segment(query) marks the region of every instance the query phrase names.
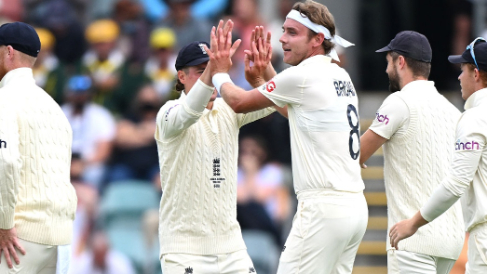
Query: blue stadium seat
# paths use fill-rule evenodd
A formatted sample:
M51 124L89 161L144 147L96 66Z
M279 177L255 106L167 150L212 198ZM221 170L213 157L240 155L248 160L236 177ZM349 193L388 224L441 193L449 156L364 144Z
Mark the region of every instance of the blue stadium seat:
M146 269L160 268L158 256L159 246L157 241L148 244L143 232L142 222L143 214L149 210L158 210L160 197L152 184L143 181L131 180L111 184L106 190L101 202L99 222L102 227L106 232L109 238L111 247L123 253L131 259L139 273L161 273L159 272L147 272Z
M280 249L275 243L273 236L269 233L257 230L243 230L242 234L244 241L246 244L248 253L252 260L255 269L258 274L274 274L277 270L277 266L280 254Z

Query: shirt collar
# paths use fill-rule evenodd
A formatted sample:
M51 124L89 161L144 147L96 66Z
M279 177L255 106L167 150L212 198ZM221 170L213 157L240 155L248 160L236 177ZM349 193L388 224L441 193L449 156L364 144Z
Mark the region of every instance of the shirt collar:
M27 81L26 78L31 80L33 82L35 81L33 77L33 73L31 68L23 67L22 68L18 68L10 71L6 74L0 82L0 87L3 87L15 81L20 78L22 78L21 82L25 83Z
M297 65L300 66L317 62L331 63L331 59L332 60L329 56L321 55L322 54L318 55L312 56L304 60L300 63Z
M471 95L466 101L464 107L466 110L471 108L476 107L483 103L483 102L487 102L487 88L483 88L483 89L478 90Z
M404 86L401 90L401 92L408 92L415 91L424 92L429 90L433 90L436 91L436 89L434 87L434 83L433 81L423 80L414 80L416 81L412 81Z

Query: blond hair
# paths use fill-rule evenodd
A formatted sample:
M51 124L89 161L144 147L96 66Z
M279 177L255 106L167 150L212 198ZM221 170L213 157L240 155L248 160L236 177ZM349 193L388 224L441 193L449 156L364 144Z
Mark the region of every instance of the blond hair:
M298 11L302 14L309 18L312 22L325 27L330 31L331 36L335 36L335 25L334 18L326 6L311 0L307 0L304 2L298 2L291 8ZM322 47L327 55L334 47L334 43L326 39L323 40ZM310 38L317 34L317 33L309 29L309 36Z

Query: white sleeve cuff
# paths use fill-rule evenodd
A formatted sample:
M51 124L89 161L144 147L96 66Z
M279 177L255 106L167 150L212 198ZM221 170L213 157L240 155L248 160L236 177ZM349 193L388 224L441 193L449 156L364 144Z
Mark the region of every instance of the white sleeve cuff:
M204 83L199 79L198 80L188 93L186 97L186 103L189 108L197 113L201 113L206 108L213 93L214 88L209 86Z
M212 82L217 90L220 95L221 93L221 86L225 83L233 83L228 73L216 73L212 78Z
M436 189L428 200L423 206L420 211L421 215L426 221L431 222L449 209L459 198L450 191L441 183Z

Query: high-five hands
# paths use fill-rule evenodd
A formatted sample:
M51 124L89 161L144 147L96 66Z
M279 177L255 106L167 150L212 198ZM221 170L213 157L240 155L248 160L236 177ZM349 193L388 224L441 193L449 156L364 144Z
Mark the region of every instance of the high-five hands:
M204 47L208 54L210 58L209 66L211 71L211 75L218 73L228 73L232 65L231 58L238 48L241 42L240 38L232 44L232 32L234 24L232 20L228 20L223 26L223 20L220 20L217 28L213 27L211 31L210 42L210 50L205 45Z
M269 31L265 36L264 27L262 26L256 26L251 35L251 50L244 50L245 55L244 59L245 67L245 75L246 79L251 85L255 87L272 78L276 73L272 74L274 71L270 63L272 57L271 34ZM268 75L265 73L270 69L272 73L267 73ZM251 67L251 62L253 63Z

